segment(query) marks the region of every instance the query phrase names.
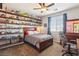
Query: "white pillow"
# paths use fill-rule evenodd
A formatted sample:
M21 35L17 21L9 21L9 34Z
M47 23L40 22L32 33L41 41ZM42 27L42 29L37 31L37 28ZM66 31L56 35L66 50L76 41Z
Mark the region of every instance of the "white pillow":
M35 31L34 32L35 34L39 34L39 32Z
M33 35L34 34L33 31L28 31L29 36L30 35Z
M29 36L30 35L37 34L40 32L34 31L28 31Z

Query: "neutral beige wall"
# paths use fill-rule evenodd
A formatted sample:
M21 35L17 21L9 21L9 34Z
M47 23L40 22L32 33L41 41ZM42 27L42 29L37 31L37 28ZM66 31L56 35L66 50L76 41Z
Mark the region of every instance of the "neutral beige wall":
M47 33L48 25L48 17L44 17L43 19L42 17L42 21L43 33ZM47 27L44 27L44 23L47 23Z

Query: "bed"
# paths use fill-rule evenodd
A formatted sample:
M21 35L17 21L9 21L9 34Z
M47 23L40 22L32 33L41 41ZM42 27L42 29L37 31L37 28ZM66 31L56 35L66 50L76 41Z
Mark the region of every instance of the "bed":
M29 44L40 52L44 50L46 48L52 45L53 43L53 37L50 35L42 33L38 33L36 30L36 29L31 28L31 30L25 30L26 33L23 35L25 35L24 42ZM29 33L29 34L28 35L28 33Z

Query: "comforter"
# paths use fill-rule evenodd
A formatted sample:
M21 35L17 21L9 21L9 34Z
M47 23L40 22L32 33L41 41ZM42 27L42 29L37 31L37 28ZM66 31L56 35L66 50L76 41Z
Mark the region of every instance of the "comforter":
M25 41L28 42L33 45L37 47L38 48L40 48L40 44L39 46L40 42L42 42L46 40L48 40L54 38L50 35L45 34L41 33L39 34L37 34L29 35L25 37Z

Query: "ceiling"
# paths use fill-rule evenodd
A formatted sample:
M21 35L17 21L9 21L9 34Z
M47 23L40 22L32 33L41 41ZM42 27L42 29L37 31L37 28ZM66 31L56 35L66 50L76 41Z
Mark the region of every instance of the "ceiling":
M50 10L47 11L43 11L45 12L41 13L40 10L33 10L33 8L37 8L40 7L39 4L35 3L5 3L2 5L9 7L11 9L15 10L24 11L31 15L40 16L44 16L49 14L58 12L71 8L75 7L79 5L78 3L55 3L55 5L48 8ZM46 3L46 5L52 4L50 3Z

